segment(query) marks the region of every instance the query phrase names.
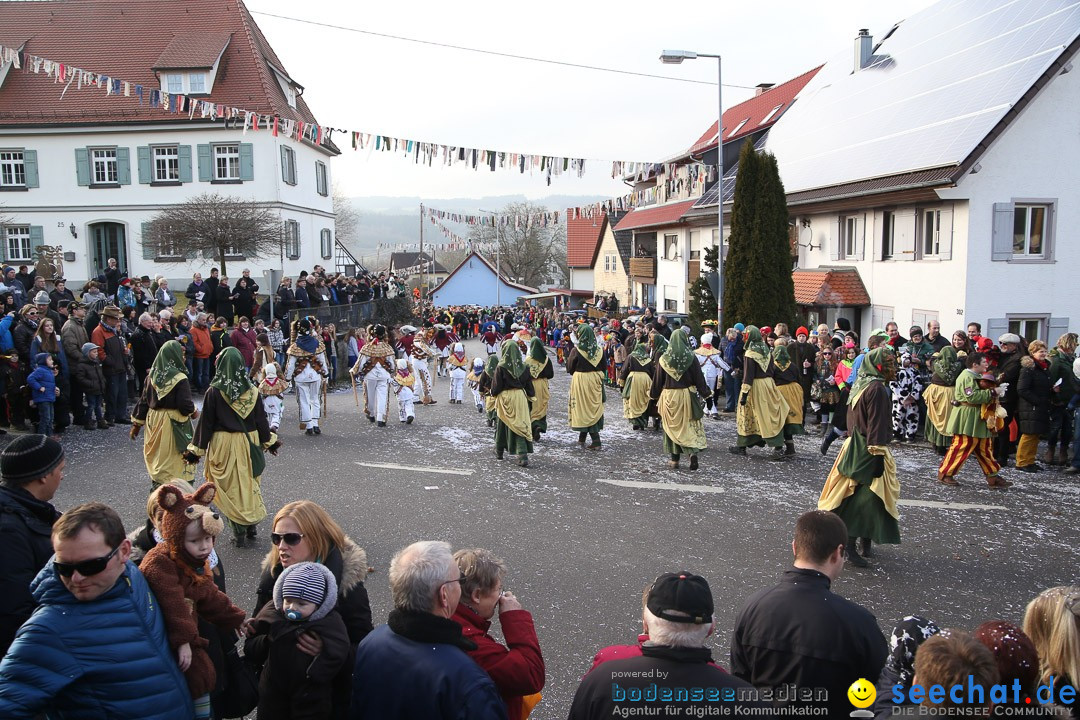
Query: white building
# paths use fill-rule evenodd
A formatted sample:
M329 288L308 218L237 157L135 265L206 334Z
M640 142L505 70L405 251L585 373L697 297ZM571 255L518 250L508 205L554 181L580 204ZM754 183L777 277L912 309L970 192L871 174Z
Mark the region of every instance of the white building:
M1069 239L1080 223L1080 135L1076 130L1076 108L1080 107L1080 72L1072 72L1080 42L1080 5L1073 0L1010 3L1003 0L945 0L897 24L877 45L864 30L855 40L855 50L829 62L802 92L800 101L771 129L766 148L776 155L800 241L799 267L856 267L870 296L871 310L857 318L861 334L895 319L905 336L909 325L938 320L945 335L973 321L983 324L983 334L994 339L1007 330L1053 342L1068 329L1080 299L1076 276L1080 247Z
M303 88L289 76L240 0L117 4L100 0L72 2L0 3L0 45L19 51L20 70L0 53L0 257L6 264L33 264L39 244L63 247L65 277L75 285L100 274L111 256L132 276L160 274L185 286L194 272L206 272L216 261L181 246L159 247L142 239L147 222L160 210L205 192L253 200L281 215L281 239L260 259L226 255L227 271L236 278L243 267L258 275L266 268L282 268L288 276L317 264L334 265L334 231L329 162L340 151L316 130L301 140L287 136L287 128L317 123L302 97ZM65 64L65 80L74 78L70 87L47 74L46 60ZM77 88L92 79L75 73L75 67L98 74L92 87ZM232 108L261 115L260 129L242 115ZM206 102L213 104L218 119L203 118Z

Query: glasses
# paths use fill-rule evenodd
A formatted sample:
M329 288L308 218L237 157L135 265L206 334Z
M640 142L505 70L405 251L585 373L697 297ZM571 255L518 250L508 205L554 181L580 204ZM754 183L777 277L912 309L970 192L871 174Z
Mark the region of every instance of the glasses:
M463 584L467 578L463 572L458 578L440 583L440 587L456 582Z
M66 578L71 576L77 571L82 577L88 577L96 575L105 570L111 559L115 556L121 546L117 545L108 555L101 557L83 561L76 563L66 563L58 561L53 562L55 571L61 576Z
M284 540L285 543L290 546L295 546L299 544L304 536L303 533L290 532L285 534L273 533L270 536L272 545L277 546Z

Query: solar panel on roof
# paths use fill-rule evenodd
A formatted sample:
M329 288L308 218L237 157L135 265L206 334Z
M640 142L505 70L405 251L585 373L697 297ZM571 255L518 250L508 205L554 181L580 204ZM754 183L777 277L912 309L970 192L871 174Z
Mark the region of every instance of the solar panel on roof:
M854 73L849 48L827 63L770 132L769 148L777 157L786 191L793 192L900 173L961 163L1080 33L1080 0L944 0L900 23L877 48L866 68Z

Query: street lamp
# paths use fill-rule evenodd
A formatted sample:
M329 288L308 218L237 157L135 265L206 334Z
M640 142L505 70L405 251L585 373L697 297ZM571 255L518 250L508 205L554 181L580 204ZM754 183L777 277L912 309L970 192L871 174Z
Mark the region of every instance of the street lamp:
M718 177L717 181L718 251L717 317L718 323L722 322L722 312L724 281L723 222L723 184L724 168L722 142L723 134L722 117L723 113L722 100L722 65L721 54L711 54L682 50L664 50L660 56L660 61L665 64L680 64L685 60L695 60L699 58L716 58L718 73L717 92L718 113L717 134L717 157Z

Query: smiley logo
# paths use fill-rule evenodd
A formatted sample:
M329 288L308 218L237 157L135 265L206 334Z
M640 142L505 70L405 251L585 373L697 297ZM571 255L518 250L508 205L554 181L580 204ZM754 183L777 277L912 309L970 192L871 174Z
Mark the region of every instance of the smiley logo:
M849 700L854 707L859 708L867 708L875 702L876 698L876 689L874 685L864 678L860 678L849 687L847 695Z

